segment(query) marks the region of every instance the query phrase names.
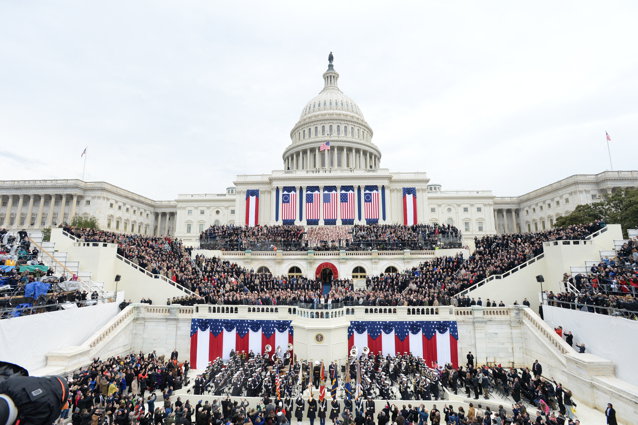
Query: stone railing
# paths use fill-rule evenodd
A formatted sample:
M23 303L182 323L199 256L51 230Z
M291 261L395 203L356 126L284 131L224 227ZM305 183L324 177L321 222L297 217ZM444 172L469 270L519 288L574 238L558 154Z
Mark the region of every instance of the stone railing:
M247 250L245 251L222 251L224 258L237 257L244 257L248 256L257 258L264 257L371 257L383 256L386 257L433 257L435 254L435 250L403 250L391 251L387 250L379 251L375 250L365 251L348 251L344 250L336 251L316 251L312 250L304 251L257 251Z
M564 355L574 353L576 351L560 337L558 335L554 329L553 329L537 315L533 313L529 308L522 309L522 314L526 320L525 321L544 337L543 339L556 349L555 350L561 355L557 356L562 363L565 363Z
M110 321L91 338L82 345L85 345L92 349L96 348L100 343L106 341L111 335L114 332L119 328L124 326L135 318L135 305L129 305L119 314Z

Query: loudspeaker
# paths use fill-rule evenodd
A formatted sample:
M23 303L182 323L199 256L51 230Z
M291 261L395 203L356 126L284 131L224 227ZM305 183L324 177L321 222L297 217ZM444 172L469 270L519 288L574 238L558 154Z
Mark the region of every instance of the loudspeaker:
M543 283L544 282L544 278L543 275L537 275L536 277L536 281L539 283Z
M115 276L115 282L119 282L121 280L121 276L119 274Z

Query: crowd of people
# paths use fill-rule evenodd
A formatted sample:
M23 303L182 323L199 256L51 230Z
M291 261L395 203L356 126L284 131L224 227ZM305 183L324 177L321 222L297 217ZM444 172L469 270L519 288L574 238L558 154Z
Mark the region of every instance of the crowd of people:
M232 353L229 360L216 359L197 377L189 377L189 363L179 361L179 352L173 351L169 357L141 353L94 360L90 365L74 372L69 378L68 402L61 414L59 424L87 425L91 424L122 425L285 425L318 420L321 425L328 420L334 425L424 425L449 424L468 425L505 424L577 424L574 413L576 406L570 391L557 382L544 378L541 364L537 361L529 368L506 368L499 366L477 366L470 351L466 365L455 369L450 364L432 369L425 365L423 359L405 353L396 356L370 355L349 358L349 363L340 367L335 363L323 365L297 360L289 350L283 355ZM476 401L456 408L445 403L446 393L465 391L467 397ZM513 400L511 407L500 406L493 410L480 404L480 399ZM180 394L209 395L219 396L210 402L182 401ZM423 401L440 402L440 410L435 403L427 408ZM386 402L377 404L374 399Z
M78 286L68 281L73 276L67 276L63 273L56 275L53 270L42 263L39 258L40 253L36 246L32 244L26 231L11 232L4 229L0 229L0 292L0 319L10 318L62 309L65 304L73 303L79 307L84 306L96 300L97 293L89 294L85 291L79 290Z
M367 306L425 306L448 305L468 306L482 301L463 297L456 297L457 293L492 274L502 273L541 253L543 241L566 239L581 239L599 228L599 223L586 226L574 226L540 233L487 236L475 239L477 250L467 259L460 255L452 257L436 257L413 268L401 272L368 277L365 288L355 289L352 280L331 280L327 291L323 281L301 277L277 276L255 272L219 258L200 255L191 258L190 249L183 246L180 241L167 237L145 237L137 235L127 235L90 229L66 228L68 232L87 241L118 243L118 253L138 265L155 274L161 274L195 292L196 296L180 299L185 303L241 305L301 305L325 308L332 305ZM456 232L452 227L423 227L435 233Z
M548 293L546 298L549 305L566 308L592 312L609 315L624 315L628 314L635 318L638 311L638 240L630 239L616 252L616 256L611 258L605 258L597 264L592 266L587 274L579 273L572 276L565 275L564 282L576 289L572 292Z
M453 225L423 224L408 226L392 224L371 225L337 226L310 226L306 229L302 226L284 226L280 225L260 226L213 225L200 234L200 246L205 249L217 249L227 251L240 251L247 250L262 251L283 250L287 251L322 250L341 250L358 251L381 250L429 250L437 248L461 248L461 232Z

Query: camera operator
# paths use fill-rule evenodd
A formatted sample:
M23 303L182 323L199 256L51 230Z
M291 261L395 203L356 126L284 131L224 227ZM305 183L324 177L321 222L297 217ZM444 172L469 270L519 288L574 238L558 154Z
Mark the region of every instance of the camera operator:
M0 362L0 425L12 425L18 422L22 425L51 425L59 416L67 401L69 394L69 388L66 379L57 376L37 377L30 377L25 369L10 363Z

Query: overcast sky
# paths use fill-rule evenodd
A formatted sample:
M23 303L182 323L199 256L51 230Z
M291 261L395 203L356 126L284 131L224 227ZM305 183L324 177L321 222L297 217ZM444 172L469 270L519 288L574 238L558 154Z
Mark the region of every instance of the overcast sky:
M445 190L488 189L500 196L519 195L575 173L596 173L609 169L605 131L609 131L614 169L638 169L638 33L636 1L466 1L375 2L371 1L233 1L32 1L0 0L0 179L81 178L83 165L82 150L88 145L86 180L103 180L154 199L174 199L180 193L222 193L238 174L257 174L283 168L281 155L290 141L289 133L306 103L321 90L329 51L333 51L341 90L357 102L374 132L373 142L382 150L381 167L396 171L424 171Z

